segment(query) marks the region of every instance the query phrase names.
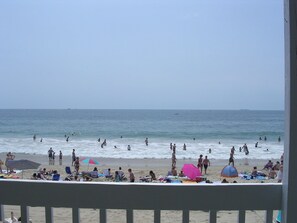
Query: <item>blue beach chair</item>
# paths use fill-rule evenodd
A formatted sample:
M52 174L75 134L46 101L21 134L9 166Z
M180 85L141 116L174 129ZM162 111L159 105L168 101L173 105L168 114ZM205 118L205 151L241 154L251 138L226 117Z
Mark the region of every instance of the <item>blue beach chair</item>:
M59 181L60 179L60 174L54 174L52 178L53 181Z

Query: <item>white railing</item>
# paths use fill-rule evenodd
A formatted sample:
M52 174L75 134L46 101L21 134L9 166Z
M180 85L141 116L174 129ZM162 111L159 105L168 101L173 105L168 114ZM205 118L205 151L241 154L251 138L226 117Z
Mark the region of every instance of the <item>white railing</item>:
M261 210L266 211L266 216L265 223L271 223L273 220L273 210L281 209L282 191L282 184L176 184L125 183L63 182L16 180L0 180L0 218L4 218L3 205L17 205L21 207L22 222L28 222L29 214L29 207L45 207L45 222L49 223L53 223L53 213L52 209L56 207L72 208L72 223L80 223L79 208L91 208L100 209L99 215L100 223L107 223L106 210L111 209L121 209L126 210L126 219L127 223L133 223L133 210L154 210L154 223L161 223L161 210L178 210L182 211L182 223L189 223L189 211L198 210L209 211L209 223L217 223L217 212L225 210L238 210L238 223L246 223L245 214L247 210Z

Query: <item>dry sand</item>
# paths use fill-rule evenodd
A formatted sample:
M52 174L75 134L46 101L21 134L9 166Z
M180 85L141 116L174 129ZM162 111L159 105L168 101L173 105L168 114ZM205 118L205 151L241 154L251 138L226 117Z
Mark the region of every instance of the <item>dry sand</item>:
M95 165L101 173L104 169L111 168L112 173L121 166L126 176L128 175L128 168L131 168L137 181L142 177L148 175L150 170L154 171L157 177L166 175L171 166L171 159L118 159L94 157L99 163L99 165ZM56 160L55 165L49 165L47 156L42 155L22 154L16 154L15 160L26 159L41 163L40 168L45 168L48 170L56 170L61 174L61 178L64 179L67 175L65 171L65 166L70 166L73 171L74 169L71 165L71 157L67 156L63 157L63 162L60 166L58 160ZM205 177L212 182L220 182L223 178L219 176L223 167L228 164L228 160L210 160L211 164ZM253 167L257 166L259 171L263 168L267 161L268 160L235 160L235 165L239 173L242 172L251 172ZM72 222L70 209L62 208L54 208L54 222L62 222L60 223ZM161 211L161 222L182 222L182 211ZM81 209L81 222L99 222L99 210L87 209ZM125 210L107 210L107 222L125 222L126 219ZM138 223L153 222L153 211L134 211L134 222ZM237 222L237 212L233 211L223 211L218 213L218 222L223 223ZM30 216L34 223L37 222L45 222L45 215L44 208L32 207L30 210ZM246 222L264 222L265 216L265 211L248 211L246 214ZM198 211L190 211L190 222L208 222L208 212ZM250 180L248 181L239 177L235 178L228 178L227 180L231 182L235 180L241 183L261 183L276 182L276 180ZM10 211L14 211L16 216L20 216L20 207L14 206L5 206L4 209L5 217L9 217ZM177 170L180 171L184 163L190 163L197 164L197 159L192 159L188 160L177 160ZM20 178L29 179L36 170L26 170L18 175ZM83 171L92 170L95 166L83 164L80 170ZM6 154L0 152L0 159L5 160ZM96 181L104 180L104 178L98 178ZM276 160L271 161L276 162Z

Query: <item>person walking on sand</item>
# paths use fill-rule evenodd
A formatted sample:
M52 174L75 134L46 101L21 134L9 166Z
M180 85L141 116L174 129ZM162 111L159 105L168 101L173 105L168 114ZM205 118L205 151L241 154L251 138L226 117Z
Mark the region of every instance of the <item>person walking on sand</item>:
M76 158L75 149L73 149L72 154L72 165L73 167L75 160L76 162Z
M176 157L175 153L172 153L172 167L174 167L175 169L176 165Z
M209 165L210 167L210 162L207 156L205 156L205 159L203 161L203 165L205 173L206 176L207 174L207 169Z
M51 146L50 149L48 151L49 165L52 165L53 158L53 154L54 152Z
M79 174L80 163L79 162L79 157L76 157L76 159L74 163L75 171L76 169L76 174Z
M53 152L52 161L52 165L55 165L55 152Z
M230 153L229 162L228 166L229 165L232 163L232 166L234 166L234 154L232 153Z
M198 165L197 163L198 170L200 167L201 174L203 170L203 163L202 165L203 161L203 155L201 154L198 159Z
M62 165L62 161L63 155L60 149L59 156L59 165Z

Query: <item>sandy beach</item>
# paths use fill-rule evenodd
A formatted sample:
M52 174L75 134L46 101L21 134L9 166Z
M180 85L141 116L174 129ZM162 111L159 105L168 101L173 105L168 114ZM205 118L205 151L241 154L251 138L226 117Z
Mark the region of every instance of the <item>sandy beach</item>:
M99 162L99 165L92 165L82 164L80 170L81 171L91 171L96 166L99 172L101 172L105 169L111 168L112 175L120 166L127 177L128 175L128 169L131 168L135 176L136 182L140 182L140 178L148 175L150 170L153 170L157 178L165 177L170 169L171 167L171 159L120 159L93 157L95 159ZM60 166L58 159L54 165L49 165L48 157L43 155L19 154L15 154L15 160L26 159L41 163L40 168L45 168L48 170L57 170L61 177L61 181L68 175L65 171L65 166L70 166L73 171L74 167L71 164L71 157L67 156L63 157L63 162ZM214 183L219 183L225 178L220 176L220 173L223 167L228 164L228 160L210 160L211 164L206 175L203 176L208 180ZM258 159L260 160L235 160L235 166L239 173L251 173L254 166L258 166L258 170L262 170L267 161ZM63 208L54 208L54 221L63 223L71 222L71 210ZM83 209L81 212L81 216L82 222L99 222L99 217L98 210L87 210ZM177 211L162 211L162 222L172 222L173 218L175 222L181 222L181 212ZM125 210L108 210L107 215L111 222L125 222ZM44 208L32 207L30 210L30 216L33 222L45 222L44 217L45 215ZM153 222L153 211L135 211L135 222ZM208 212L196 211L191 211L190 218L191 222L208 222ZM247 216L248 222L263 222L265 218L265 213L260 211L248 211ZM267 183L276 182L276 179L254 180L247 180L240 177L225 179L231 183L236 180L239 183ZM235 222L237 218L237 212L219 212L218 217L221 222ZM183 160L177 160L177 171L179 172L184 164L189 163L197 164L197 159L185 159ZM20 178L30 179L33 173L38 171L36 170L25 170L25 171L14 174ZM20 216L20 208L13 206L5 206L5 217L9 216L10 211L14 211L16 216ZM92 181L106 181L105 177L100 177ZM2 153L0 155L0 159L5 160L6 154ZM277 160L271 160L275 163ZM5 170L4 166L1 167Z
M89 157L96 160L100 163L97 165L80 163L80 171L92 171L94 167L98 168L99 173L106 169L110 168L112 174L121 167L126 176L128 175L128 169L131 168L135 176L135 181L139 181L141 177L148 175L150 170L153 170L157 178L164 177L166 176L171 168L171 159L119 159L111 158ZM74 168L71 164L71 156L65 156L63 158L62 165L59 165L59 161L56 157L55 165L49 165L48 157L44 155L36 155L20 153L15 154L15 160L26 159L37 162L41 164L39 168L45 168L48 170L57 170L63 180L67 175L65 168L66 166L70 166L73 172ZM213 182L217 182L223 179L220 175L222 168L228 164L228 160L217 159L211 159L207 174L202 173L207 179ZM254 159L251 160L247 159L235 160L235 166L239 173L251 173L254 166L257 166L259 171L261 171L268 160ZM190 163L197 165L197 159L184 159L182 160L177 160L176 168L178 172L181 170L183 165ZM36 170L24 170L23 173L17 173L16 175L25 179L30 179L33 173L38 171ZM237 176L237 178L226 179L232 181L236 180L238 182L244 183L248 181ZM6 153L0 153L0 159L5 162ZM261 180L250 180L247 182L256 182L261 183ZM276 182L276 180L266 180L263 182ZM278 160L271 160L275 163ZM1 168L5 169L4 164ZM268 171L263 170L264 174Z

